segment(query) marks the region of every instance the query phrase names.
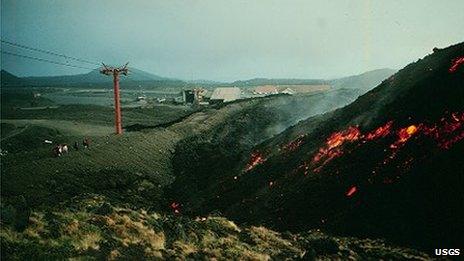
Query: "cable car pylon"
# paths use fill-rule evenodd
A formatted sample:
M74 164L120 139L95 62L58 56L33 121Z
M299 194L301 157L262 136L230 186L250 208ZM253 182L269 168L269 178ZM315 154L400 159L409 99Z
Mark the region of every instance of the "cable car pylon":
M122 133L122 121L120 101L119 79L119 75L122 74L126 76L127 76L128 71L127 67L128 63L121 67L112 67L108 66L103 63L102 62L103 67L100 71L100 73L107 75L113 75L114 100L115 114L115 131L117 135L123 134Z

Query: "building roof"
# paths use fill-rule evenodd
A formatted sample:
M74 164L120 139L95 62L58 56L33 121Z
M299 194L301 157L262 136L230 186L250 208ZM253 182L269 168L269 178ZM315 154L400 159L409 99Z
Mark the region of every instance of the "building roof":
M290 88L287 88L282 91L281 92L281 93L286 94L295 94L295 91L294 90Z
M219 87L221 88L216 88L212 94L210 99L213 100L222 100L225 102L236 100L240 98L240 96L241 92L239 88L235 87Z
M257 93L268 94L274 94L278 93L278 90L276 86L270 85L262 85L264 86L259 86L255 88L255 92Z

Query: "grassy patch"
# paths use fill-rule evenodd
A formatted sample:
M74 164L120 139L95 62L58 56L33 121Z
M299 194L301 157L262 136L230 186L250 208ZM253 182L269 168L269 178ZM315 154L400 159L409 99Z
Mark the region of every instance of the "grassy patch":
M281 234L263 227L240 227L233 222L221 217L210 216L194 219L170 215L161 215L157 213L118 207L109 204L104 197L96 196L75 198L58 207L32 213L27 229L20 232L9 226L2 226L0 233L3 259L32 259L93 258L110 259L184 259L255 260L312 258L317 259L370 259L374 258L391 259L405 259L426 260L429 256L417 251L394 247L382 241L364 240L353 238L339 238L330 236L318 231L311 231L299 234ZM101 208L107 209L103 215Z

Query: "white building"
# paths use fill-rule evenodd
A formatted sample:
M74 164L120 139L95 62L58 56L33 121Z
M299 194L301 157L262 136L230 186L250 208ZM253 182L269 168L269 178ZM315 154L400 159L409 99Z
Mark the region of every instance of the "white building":
M241 93L240 89L236 87L221 87L215 89L211 96L210 101L214 103L215 102L228 102L240 99Z

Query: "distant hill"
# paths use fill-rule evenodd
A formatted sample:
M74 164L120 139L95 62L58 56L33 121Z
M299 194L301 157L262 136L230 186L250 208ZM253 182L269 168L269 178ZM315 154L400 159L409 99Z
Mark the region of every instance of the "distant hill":
M208 85L237 86L235 87L251 87L267 85L282 85L280 86L288 85L329 85L333 88L338 89L344 88L349 89L359 89L364 92L370 90L395 73L396 70L385 68L370 71L357 75L328 80L322 79L303 79L281 78L255 78L247 80L239 80L227 83L223 83L219 82L202 80L194 81L189 81L189 83Z
M204 85L223 85L224 83L219 81L209 80L199 79L197 80L190 80L187 82L191 84Z
M56 76L24 77L20 78L2 69L2 76L1 85L4 86L68 86L66 87L75 86L91 86L94 84L111 84L113 79L111 77L103 75L99 72L98 68L87 73L83 74ZM134 68L129 71L129 76L121 76L121 82L123 82L135 84L141 82L152 82L163 83L166 85L183 85L185 82L175 79L163 77Z
M395 73L395 70L389 69L382 69L366 72L362 74L332 80L314 79L289 79L257 78L246 80L241 80L230 82L222 82L206 80L197 80L185 81L173 78L163 77L137 69L132 68L128 76L121 76L121 82L125 82L127 87L132 87L142 85L153 87L163 86L190 87L200 85L206 88L213 88L219 86L251 87L267 85L330 85L334 88L338 89L342 88L355 89L366 91L371 89L377 85L383 80ZM112 85L112 78L101 74L97 68L88 73L72 75L31 77L26 77L20 78L2 69L2 77L1 86L53 86L76 87L90 87L103 84L108 85Z
M21 84L21 78L17 77L14 75L4 70L1 70L0 79L0 81L2 86L17 85Z
M379 84L384 80L396 73L396 70L392 69L385 68L383 69L379 69L366 72L361 74L330 80L329 83L334 88L342 88L355 89L353 88L360 89L366 91L372 89Z
M241 80L235 81L229 84L238 87L243 86L249 86L270 85L320 85L325 84L328 82L327 81L320 79L285 79L260 78L256 78L252 79L246 80Z
M98 68L94 70L85 74L58 76L32 77L28 77L22 78L27 82L32 85L54 85L58 84L65 85L72 85L94 83L111 83L113 79L107 76L100 73ZM163 77L140 70L134 68L130 70L128 76L121 76L121 82L128 81L162 81L171 80L171 79Z

